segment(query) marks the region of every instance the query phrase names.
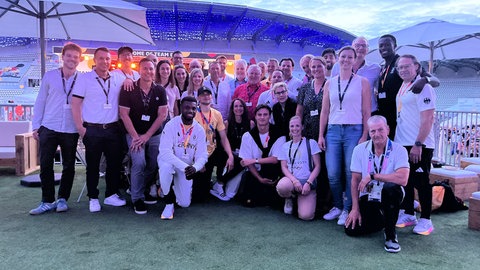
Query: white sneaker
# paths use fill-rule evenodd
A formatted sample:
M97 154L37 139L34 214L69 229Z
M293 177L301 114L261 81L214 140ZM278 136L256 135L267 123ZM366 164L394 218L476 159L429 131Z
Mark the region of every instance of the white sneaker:
M215 183L210 191L210 194L214 196L223 201L228 201L231 199L225 193L223 189L223 185L218 184L218 183L219 182Z
M167 204L164 209L161 215L161 219L165 220L169 220L173 219L174 209L174 204Z
M417 224L417 220L414 212L414 215L406 214L403 209L399 211L399 215L396 223L396 227L401 228L411 226L413 226Z
M343 210L339 216L338 219L337 224L339 225L343 225L341 226L345 225L345 223L349 213L347 212L349 211Z
M105 205L118 206L122 206L126 205L126 201L125 200L120 198L117 194L114 194L104 199L104 203Z
M89 202L89 211L93 213L93 212L97 212L101 211L101 207L98 199L90 199Z
M284 213L288 215L291 215L293 211L293 202L292 198L286 198L285 200L284 209Z
M322 217L326 220L333 220L337 218L341 215L342 212L343 211L338 208L334 207L329 211L330 212L326 214Z
M417 234L424 235L428 235L432 232L434 231L434 227L430 219L420 218L417 225L414 227L413 232Z

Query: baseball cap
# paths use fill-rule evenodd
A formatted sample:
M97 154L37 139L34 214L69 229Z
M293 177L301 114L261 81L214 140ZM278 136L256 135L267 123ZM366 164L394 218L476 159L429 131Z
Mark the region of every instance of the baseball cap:
M133 53L133 49L131 47L125 46L123 46L119 48L117 52L118 55L120 55L124 53L124 52L128 52Z
M200 89L199 87L197 94L200 95L204 94L205 92L209 92L207 93L212 94L212 91L208 88L204 86L203 85Z

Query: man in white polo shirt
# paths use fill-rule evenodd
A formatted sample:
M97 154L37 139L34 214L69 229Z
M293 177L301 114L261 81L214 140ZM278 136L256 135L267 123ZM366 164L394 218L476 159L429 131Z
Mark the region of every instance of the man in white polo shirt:
M98 198L99 192L97 188L99 179L99 164L102 153L104 153L107 161L106 177L106 187L104 204L115 206L122 206L126 204L125 200L118 197L118 189L120 177L121 163L124 155L123 151L124 141L123 132L118 122L119 118L118 106L119 104L119 94L124 79L117 73L110 73L109 70L111 63L111 55L107 48L101 47L96 49L94 54L95 70L81 75L73 91L72 102L72 110L74 121L85 146L87 167L87 188L90 201L89 208L90 212L99 212L101 208Z

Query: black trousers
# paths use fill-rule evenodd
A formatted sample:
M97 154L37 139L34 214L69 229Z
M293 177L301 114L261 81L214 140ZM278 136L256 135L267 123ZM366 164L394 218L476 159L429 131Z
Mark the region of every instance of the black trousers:
M385 227L385 234L387 239L395 239L396 234L395 227L398 217L400 207L403 197L403 192L401 186L391 183L385 183L382 192L382 197L381 202L368 201L368 195L365 195L359 198L360 213L362 219L362 223L359 227L358 223L353 230L351 227L345 227L345 233L350 236L356 236L363 235L379 231Z
M421 162L414 164L409 159L410 169L408 183L405 189L405 198L401 206L402 209L405 209L405 213L413 215L414 213L414 188L416 188L418 192L420 204L422 209L421 214L421 218L430 219L432 200L432 186L429 181L429 175L431 166L431 162L433 155L433 149L429 149L424 147L422 149ZM406 146L408 154L413 146Z
M192 189L192 202L202 202L206 201L209 196L209 191L211 187L211 181L213 173L214 168L216 167L216 171L217 179L222 173L226 163L226 159L223 154L224 152L223 148L216 148L213 153L209 157L207 162L205 165L205 171L196 173L193 178Z
M119 126L115 126L104 129L101 127L91 126L87 126L83 142L85 146L87 167L87 183L88 197L95 199L99 196L98 184L99 180L99 166L102 153L105 155L107 165L105 178L106 180L106 186L105 197L108 197L118 192L120 177L121 166L124 154L124 139L125 137Z
M260 182L257 178L252 175L250 171L247 171L243 174L240 187L238 197L243 205L248 207L263 206L270 206L276 208L281 208L283 200L278 194L276 190L276 185L266 185ZM273 180L277 180L278 178L282 176L281 171L279 164L263 164L259 173L263 177Z
M53 171L55 153L59 145L60 146L62 158L62 165L63 167L59 190L58 191L58 198L63 198L67 201L70 196L75 173L75 165L76 151L79 135L78 133L63 133L54 131L42 126L41 126L38 131L40 142L40 175L42 191L42 202L46 202L50 203L55 201L54 170Z

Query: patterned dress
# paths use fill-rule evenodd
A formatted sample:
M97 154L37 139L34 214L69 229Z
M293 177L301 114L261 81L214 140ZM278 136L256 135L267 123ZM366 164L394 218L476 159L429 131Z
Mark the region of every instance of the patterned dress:
M323 86L319 94L315 94L313 79L311 82L304 85L298 89L297 104L303 105L304 109L302 118L304 127L302 135L310 139L318 140L319 134L319 124L320 114L322 106L323 94Z

